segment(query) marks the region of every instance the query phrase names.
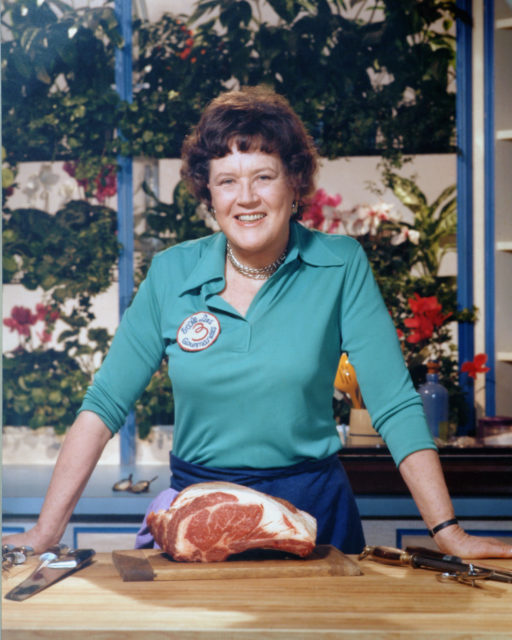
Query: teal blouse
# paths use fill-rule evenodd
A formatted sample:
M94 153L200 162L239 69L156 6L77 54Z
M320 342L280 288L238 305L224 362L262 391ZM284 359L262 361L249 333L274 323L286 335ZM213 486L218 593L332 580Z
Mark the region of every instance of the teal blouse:
M81 409L96 412L114 434L122 426L128 413L167 353L175 403L173 453L186 461L207 466L267 468L287 466L312 458L323 458L339 450L341 445L332 412L333 383L341 351L346 351L356 370L361 390L374 426L386 442L397 464L408 454L424 448L436 449L425 420L421 399L414 389L401 352L394 325L385 306L361 246L350 237L313 232L292 221L287 259L273 276L260 288L244 318L218 294L224 289L225 236L220 233L169 248L154 258L147 276L122 319L110 349L84 399ZM178 330L188 332L188 338L178 340ZM198 319L205 318L209 321L196 326ZM189 342L197 334L199 342Z

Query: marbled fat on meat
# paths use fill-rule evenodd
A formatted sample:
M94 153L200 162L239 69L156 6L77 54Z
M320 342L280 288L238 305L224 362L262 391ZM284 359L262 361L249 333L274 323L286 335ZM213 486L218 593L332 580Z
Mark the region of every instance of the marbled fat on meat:
M209 482L192 485L180 492L168 510L153 512L148 515L147 523L159 547L178 561L203 562L216 562L225 560L229 555L255 548L274 549L292 553L302 557L309 555L315 547L317 525L314 516L297 509L289 502L243 486L226 482Z

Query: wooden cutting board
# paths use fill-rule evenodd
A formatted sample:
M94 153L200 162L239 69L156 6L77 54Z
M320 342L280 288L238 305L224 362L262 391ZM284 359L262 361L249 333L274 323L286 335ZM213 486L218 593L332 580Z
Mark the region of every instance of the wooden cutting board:
M228 561L212 563L196 563L176 562L171 557L157 549L143 549L112 552L113 563L124 581L157 581L241 578L254 578L363 575L358 564L331 545L318 545L307 558L262 551L232 556Z

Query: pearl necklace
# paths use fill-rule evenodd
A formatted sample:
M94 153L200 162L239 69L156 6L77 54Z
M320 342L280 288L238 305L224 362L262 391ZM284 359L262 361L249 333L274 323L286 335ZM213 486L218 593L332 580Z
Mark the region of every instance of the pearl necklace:
M243 275L249 278L260 280L268 279L272 274L276 272L279 267L285 260L287 253L287 249L273 262L261 268L255 268L245 265L238 261L233 252L230 244L228 240L226 247L228 257L231 263L236 270Z

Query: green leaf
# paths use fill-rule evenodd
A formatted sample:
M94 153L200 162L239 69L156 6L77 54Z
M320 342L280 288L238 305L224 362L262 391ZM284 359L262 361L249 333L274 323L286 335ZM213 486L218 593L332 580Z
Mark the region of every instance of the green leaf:
M297 13L296 9L297 9L296 3L292 0L267 0L268 4L271 6L278 16L288 23L293 21Z
M45 68L39 68L37 69L36 70L36 77L42 82L48 85L52 84L52 79Z
M61 403L62 401L62 394L58 391L51 391L48 395L48 402L53 405L57 405Z
M189 19L189 24L192 24L198 21L206 13L213 11L218 8L219 4L218 0L201 0L196 3L194 12L192 14Z
M443 190L441 193L431 205L433 211L436 211L446 199L450 197L456 190L456 185L451 185Z
M240 24L248 25L252 17L252 9L250 4L245 0L240 0L236 2L228 1L222 4L222 8L219 17L222 25L228 28L228 30L239 31Z
M24 53L20 52L14 52L11 57L12 63L16 70L20 75L22 77L26 79L31 77L33 68L31 63Z
M2 258L2 262L4 274L4 282L10 282L13 277L15 276L18 271L18 265L14 257L7 255L3 252Z
M40 404L46 399L46 391L41 388L34 388L32 389L31 390L31 395L32 399L35 403Z
M428 205L425 196L413 181L395 174L391 175L391 184L393 191L403 204L414 211L419 211Z

